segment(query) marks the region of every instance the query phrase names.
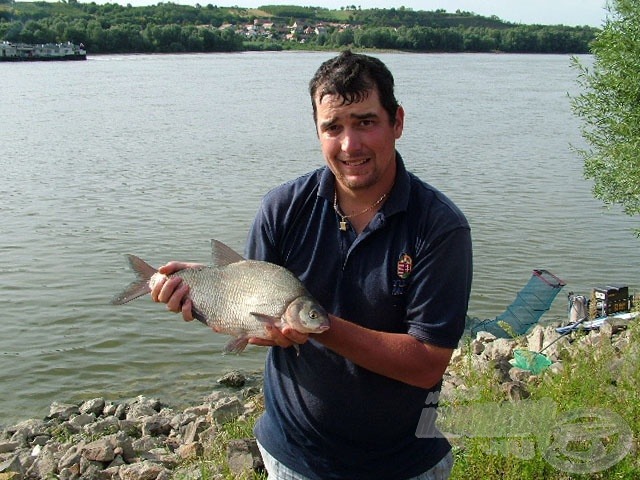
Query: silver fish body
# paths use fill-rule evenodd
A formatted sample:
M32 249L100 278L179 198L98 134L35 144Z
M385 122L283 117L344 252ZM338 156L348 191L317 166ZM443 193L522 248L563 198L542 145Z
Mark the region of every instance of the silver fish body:
M217 332L235 337L226 345L225 351L242 352L250 337L267 338L265 325L270 324L278 328L288 325L298 331L305 333L321 333L330 327L327 313L308 292L299 280L288 270L280 266L262 261L246 260L222 243L212 240L214 265L186 269L176 272L168 277L179 276L189 287L189 296L192 302L194 317ZM128 255L129 261L138 279L112 300L112 304L122 304L150 292L161 274L136 256Z

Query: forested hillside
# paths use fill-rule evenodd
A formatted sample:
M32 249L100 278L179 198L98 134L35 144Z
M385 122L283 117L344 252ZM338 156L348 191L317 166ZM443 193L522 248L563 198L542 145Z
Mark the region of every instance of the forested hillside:
M197 4L193 6L162 2L152 6L134 7L130 5L83 3L73 0L57 2L15 2L11 0L0 0L0 39L8 42L45 43L71 42L84 45L89 53L215 52L222 51L297 49L332 49L344 47L390 49L425 52L489 52L493 51L527 53L586 53L598 30L592 27L571 27L559 25L527 25L508 23L494 16L486 17L467 12L417 11L403 7L396 9L362 9L354 6L337 10L315 7L268 5L255 9Z

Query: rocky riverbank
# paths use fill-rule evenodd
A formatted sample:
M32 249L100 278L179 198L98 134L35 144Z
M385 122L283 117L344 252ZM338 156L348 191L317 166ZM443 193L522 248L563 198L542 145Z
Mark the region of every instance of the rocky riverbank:
M80 404L52 403L47 418L26 420L0 431L0 480L45 479L56 478L65 480L86 479L154 480L202 478L202 459L214 448L220 448L224 424L256 414L261 408L261 376L233 372L218 380L224 389L213 393L199 404L182 410L176 410L156 399L140 397L119 404L103 398L91 399ZM528 386L536 377L533 372L512 365L514 350L519 348L537 352L546 347L543 354L553 362L545 371L553 374L563 370L566 351L578 348L596 348L606 342L622 352L629 345L630 337L624 325L606 322L600 329L586 334L560 336L553 327L536 327L528 336L517 340L497 339L489 334L482 332L455 352L443 384L441 400L473 396L473 389L468 386L465 371L494 369L506 399L517 401L528 397ZM225 450L221 461L209 463L212 478L238 477L249 471L262 469L262 462L253 437L236 440L224 439Z
M261 408L261 375L246 375L239 372L231 372L218 380L221 389L212 393L199 404L182 410L176 410L156 399L141 396L128 401L117 403L101 398L91 399L80 404L52 403L47 418L25 420L0 432L0 480L45 479L57 478L65 480L80 479L163 480L171 478L197 479L202 477L201 462L204 452L208 452L220 442L222 425L252 414ZM225 468L233 475L262 468L261 460L254 438L228 441L225 458L221 465L208 465L213 478L222 478Z

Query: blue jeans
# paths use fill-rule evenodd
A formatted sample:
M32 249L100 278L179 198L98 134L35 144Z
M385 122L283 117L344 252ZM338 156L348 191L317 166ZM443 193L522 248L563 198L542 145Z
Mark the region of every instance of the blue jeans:
M288 468L272 456L258 443L259 450L262 456L265 467L268 473L268 480L308 480L310 479ZM429 470L417 476L411 478L406 480L446 480L449 478L454 462L452 454L450 450L447 455L439 462Z

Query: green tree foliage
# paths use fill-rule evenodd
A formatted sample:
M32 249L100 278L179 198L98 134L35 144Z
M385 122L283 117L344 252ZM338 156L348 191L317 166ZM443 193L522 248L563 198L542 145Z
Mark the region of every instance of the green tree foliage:
M590 148L579 150L585 162L585 176L594 181L594 196L606 203L622 205L625 213L631 216L640 214L640 0L610 0L610 15L592 47L594 58L593 66L589 68L574 58L574 66L579 70L579 83L585 92L572 99L573 111L583 120L582 133ZM640 236L640 229L635 232Z
M0 40L30 43L65 42L83 43L90 53L201 52L236 51L245 49L320 48L342 48L347 47L393 49L426 52L487 52L494 51L540 53L584 53L589 51L589 44L597 30L587 27L543 26L514 25L494 17L485 17L466 12L448 13L444 10L416 11L404 7L387 9L363 9L353 6L337 10L315 7L267 5L255 10L237 7L191 6L160 2L156 5L135 7L109 3L101 5L70 0L55 3L40 1L3 4L0 0ZM241 31L247 24L253 25L254 20L273 22L277 27L249 41ZM290 42L285 36L294 23L313 29L321 24L322 32L315 34L297 31ZM233 27L219 30L224 23Z

